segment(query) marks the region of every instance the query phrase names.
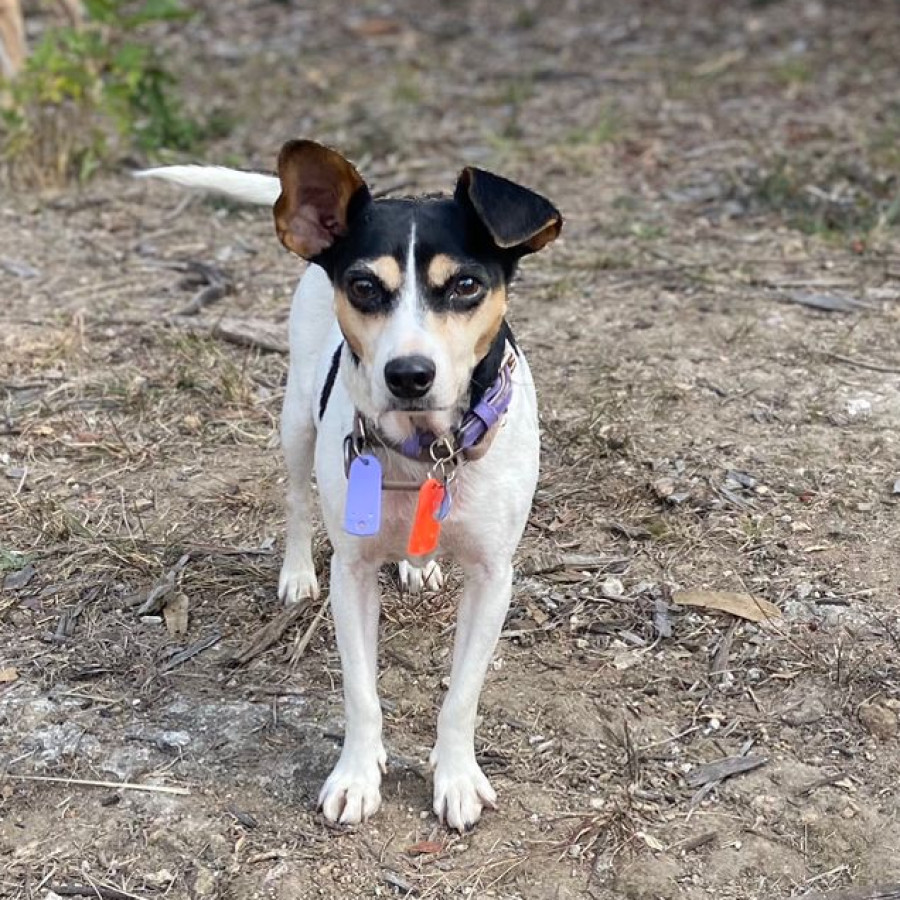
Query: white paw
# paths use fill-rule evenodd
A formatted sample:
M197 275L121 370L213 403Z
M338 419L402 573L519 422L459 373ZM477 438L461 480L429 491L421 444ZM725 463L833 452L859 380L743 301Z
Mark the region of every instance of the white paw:
M480 818L484 807L496 808L496 793L472 755L443 757L436 746L431 756L431 763L434 768L433 810L440 820L449 828L463 833L471 828Z
M286 561L282 567L279 579L278 596L286 605L294 604L304 599L310 598L314 600L319 597L319 588L314 567L290 567Z
M421 568L413 566L406 560L401 560L398 565L401 591L415 595L425 592L437 592L443 587L444 581L442 572L438 563L432 560Z
M328 822L346 825L356 825L365 820L377 811L381 803L380 790L381 773L385 770L386 756L384 749L380 746L376 754L351 754L343 753L320 791L318 804Z

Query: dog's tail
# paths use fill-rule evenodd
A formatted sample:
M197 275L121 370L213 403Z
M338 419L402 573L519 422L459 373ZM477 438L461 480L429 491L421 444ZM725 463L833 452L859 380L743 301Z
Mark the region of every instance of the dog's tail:
M159 178L185 187L199 189L218 193L243 203L266 206L272 206L278 198L281 191L280 182L277 177L216 166L184 165L177 165L147 169L136 172L134 177L143 178Z

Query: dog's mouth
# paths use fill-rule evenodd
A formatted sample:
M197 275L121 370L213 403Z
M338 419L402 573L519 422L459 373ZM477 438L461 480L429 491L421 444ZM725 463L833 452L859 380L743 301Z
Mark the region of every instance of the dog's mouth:
M402 441L417 433L439 435L445 433L454 426L459 416L458 410L454 407L428 405L420 401L412 403L394 404L379 417L378 423L388 436L395 440Z
M442 406L437 406L427 401L394 401L384 412L395 412L409 414L425 414L449 411L450 407Z

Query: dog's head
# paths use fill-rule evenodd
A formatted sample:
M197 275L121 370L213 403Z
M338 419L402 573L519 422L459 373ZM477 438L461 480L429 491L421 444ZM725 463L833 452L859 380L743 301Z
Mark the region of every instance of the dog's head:
M279 238L289 250L323 267L334 285L336 316L357 367L349 382L358 408L399 439L413 424L443 434L468 405L472 373L500 337L507 306L507 289L520 257L540 249L558 236L563 222L557 209L544 197L494 174L470 167L461 171L453 197L375 200L353 165L334 151L310 141L291 141L283 147L278 160L281 194L273 209Z

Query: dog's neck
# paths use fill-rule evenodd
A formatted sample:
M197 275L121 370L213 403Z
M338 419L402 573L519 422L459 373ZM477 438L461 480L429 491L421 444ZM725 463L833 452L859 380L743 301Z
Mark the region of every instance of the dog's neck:
M486 390L496 381L505 358L507 345L518 354L518 348L510 326L504 317L499 329L486 354L478 363L473 371L469 384L468 399L469 408L476 406L483 396Z

